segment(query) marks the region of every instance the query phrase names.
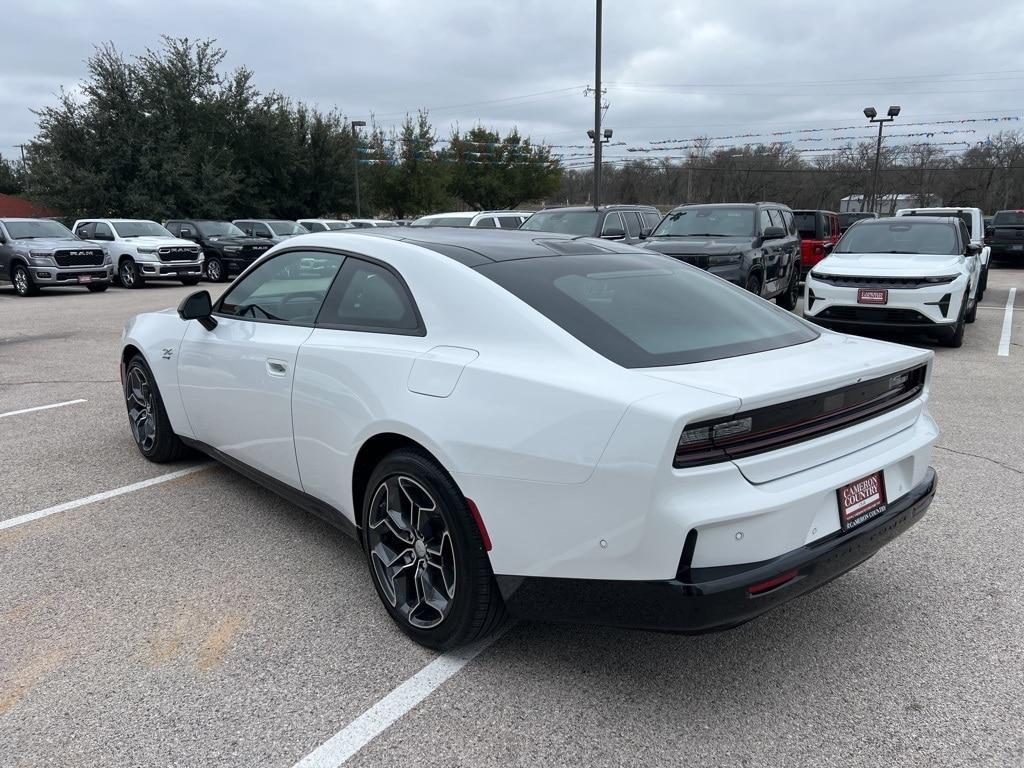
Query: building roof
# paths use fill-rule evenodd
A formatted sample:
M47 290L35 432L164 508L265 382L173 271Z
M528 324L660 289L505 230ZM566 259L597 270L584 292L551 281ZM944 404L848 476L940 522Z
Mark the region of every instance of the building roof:
M0 217L12 218L17 217L29 218L48 217L55 217L60 215L58 211L47 207L12 195L0 194Z

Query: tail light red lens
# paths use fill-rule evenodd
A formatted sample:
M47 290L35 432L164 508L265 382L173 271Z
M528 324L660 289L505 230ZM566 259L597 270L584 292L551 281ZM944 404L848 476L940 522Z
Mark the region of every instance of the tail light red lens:
M710 420L687 425L680 437L673 461L674 468L694 467L758 454L817 437L874 417L886 411L894 409L918 396L925 384L926 366L922 366L787 402L735 414L727 418Z
M798 575L798 569L793 569L770 579L748 586L747 591L749 595L757 595L767 592L791 581Z

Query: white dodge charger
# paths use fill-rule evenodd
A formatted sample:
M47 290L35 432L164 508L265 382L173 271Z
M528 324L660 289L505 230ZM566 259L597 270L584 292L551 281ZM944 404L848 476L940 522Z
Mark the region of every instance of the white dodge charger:
M275 247L234 282L216 302L199 290L174 310L138 315L125 328L121 366L131 430L141 452L152 461L169 461L197 448L353 534L366 551L369 573L385 608L404 631L423 645L446 649L486 635L506 614L696 633L742 623L853 568L916 522L931 502L937 480L928 460L938 431L927 409L931 352L824 331L726 282L668 257L600 240L534 232L396 228L371 234L298 236Z

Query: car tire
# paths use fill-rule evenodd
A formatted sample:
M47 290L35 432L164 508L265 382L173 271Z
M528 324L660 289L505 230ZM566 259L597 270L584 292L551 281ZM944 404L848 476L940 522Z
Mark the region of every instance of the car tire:
M182 285L187 286L196 286L199 282L199 278L193 277L183 278L181 280Z
M959 348L962 346L965 329L966 304L969 296L965 295L958 320L953 328L949 330L939 339L943 346L954 348Z
M223 282L227 280L227 275L223 263L219 257L209 257L206 262L204 267L207 280L213 282Z
M781 308L792 311L796 308L800 295L800 290L799 271L794 268L789 283L785 291L776 298L776 302Z
M747 291L759 296L761 295L763 288L761 280L760 272L753 270L748 274L744 287Z
M132 435L139 450L146 459L156 463L176 461L187 455L188 449L173 431L151 370L141 355L135 355L129 362L125 372L124 394Z
M125 258L120 263L118 269L118 275L121 286L128 289L137 289L143 287L145 281L140 272L136 263L131 258Z
M97 283L93 284L86 285L88 292L99 293L103 292L107 290L109 286L107 283Z
M505 617L505 608L495 580L481 534L468 503L448 473L424 451L408 447L390 453L373 469L363 503L362 542L373 583L387 612L411 639L431 649L446 650L478 640L493 632ZM419 597L430 592L432 601L428 603Z
M983 298L987 285L989 266L985 265L982 272L977 293L977 300L980 302Z
M30 272L25 265L19 263L14 266L12 273L12 283L18 295L24 297L35 296L39 291L39 287L35 284Z
M977 315L979 298L976 298L970 305L970 307L965 316L965 322L969 324L975 322Z

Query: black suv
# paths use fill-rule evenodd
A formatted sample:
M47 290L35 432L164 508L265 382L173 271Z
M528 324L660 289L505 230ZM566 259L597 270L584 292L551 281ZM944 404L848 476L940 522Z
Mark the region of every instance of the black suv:
M680 206L668 213L648 238L644 247L699 267L765 298L774 298L781 307L791 310L795 308L799 295L801 244L792 210L785 205L767 202L748 204L709 204Z
M627 244L636 244L645 239L661 220L661 215L656 207L642 205L609 205L596 208L590 206L547 208L532 215L519 228L523 230L558 233L601 238L623 242Z
M239 274L276 243L268 239L248 236L234 224L225 221L176 219L168 221L163 225L176 237L197 242L203 249L205 260L204 270L206 279L215 282L226 282L231 275Z

